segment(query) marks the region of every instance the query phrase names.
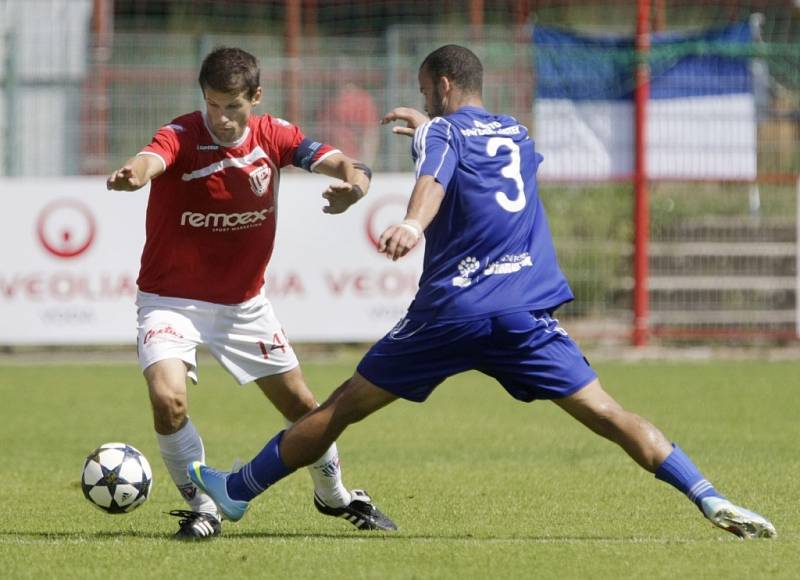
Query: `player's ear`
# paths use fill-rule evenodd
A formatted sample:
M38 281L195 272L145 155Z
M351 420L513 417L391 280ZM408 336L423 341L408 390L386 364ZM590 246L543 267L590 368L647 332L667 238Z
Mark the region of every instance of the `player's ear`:
M438 82L440 95L446 95L452 90L453 86L452 82L445 76L441 76Z
M263 91L262 93L262 89L259 85L256 90L253 96L250 100L252 106L257 106L260 102L262 97Z

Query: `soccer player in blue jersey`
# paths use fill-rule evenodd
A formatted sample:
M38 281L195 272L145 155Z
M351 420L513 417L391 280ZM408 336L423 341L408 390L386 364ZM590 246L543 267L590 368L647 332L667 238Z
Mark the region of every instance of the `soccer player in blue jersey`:
M419 81L429 119L415 109L394 108L383 122L403 121L393 132L413 136L416 181L404 221L385 229L378 249L394 261L404 256L426 235L424 266L417 294L404 319L370 349L358 366L356 372L321 405L286 430L278 433L253 460L236 473L220 472L197 462L188 466L190 478L213 498L228 519L241 519L253 498L296 469L314 462L338 437L344 429L399 398L422 403L445 378L473 368L497 380L511 396L525 402L548 398L596 433L620 445L639 465L684 493L713 524L743 538L776 537L775 527L765 518L731 503L706 480L686 454L647 420L622 408L603 388L581 350L552 316L557 308L574 297L558 263L543 207L537 192L535 174L541 159L526 131L514 118L485 111L482 100L482 64L466 47L446 45L429 54L419 69Z

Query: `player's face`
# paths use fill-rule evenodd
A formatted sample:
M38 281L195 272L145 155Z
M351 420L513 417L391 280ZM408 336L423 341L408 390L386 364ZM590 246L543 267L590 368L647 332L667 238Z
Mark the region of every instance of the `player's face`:
M235 141L243 135L253 108L260 102L261 91L259 87L252 99L247 97L246 92L236 93L234 94L216 91L210 88L205 88L204 93L209 124L216 137L221 141L228 143Z
M425 101L424 110L431 118L444 115L445 111L445 101L440 89L439 83L434 80L432 75L424 68L419 71L418 78L421 92Z

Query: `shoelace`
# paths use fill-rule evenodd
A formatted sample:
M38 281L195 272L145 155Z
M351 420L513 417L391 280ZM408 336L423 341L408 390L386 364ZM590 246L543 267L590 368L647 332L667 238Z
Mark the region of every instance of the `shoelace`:
M179 524L182 528L192 523L196 520L200 518L202 514L195 512L187 510L174 510L167 512L169 516L180 517Z
M365 507L363 508L367 515L373 516L376 510L373 504L367 502L362 500L354 500L351 504L360 504Z

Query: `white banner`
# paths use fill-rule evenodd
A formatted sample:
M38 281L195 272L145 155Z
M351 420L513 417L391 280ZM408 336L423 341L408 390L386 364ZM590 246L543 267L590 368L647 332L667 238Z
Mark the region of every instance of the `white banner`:
M337 215L324 214L322 193L331 180L325 177L292 173L281 177L277 236L274 255L267 270L267 293L290 339L301 341L374 341L384 335L405 313L416 292L422 269L423 246L419 246L399 261L393 262L377 252L375 244L385 228L403 219L414 182L413 174L375 174L369 194L345 213Z
M134 343L136 334L135 283L143 241L147 191L128 193L106 191L103 177L44 179L0 179L2 215L6 216L0 248L0 345ZM404 313L414 294L421 271L422 251L420 247L395 264L377 253L374 242L386 226L402 218L413 183L413 174L376 174L370 194L344 214L334 216L322 213L322 193L330 178L287 172L281 178L277 242L267 273L267 294L292 341L373 341L383 335Z
M652 100L648 104L645 151L648 177L654 179L721 179L751 181L757 176L756 114L753 94L734 94L697 97ZM545 159L538 171L540 179L585 180L629 179L634 169L634 112L632 103L625 101L574 101L566 99L538 99L535 106L536 146Z

